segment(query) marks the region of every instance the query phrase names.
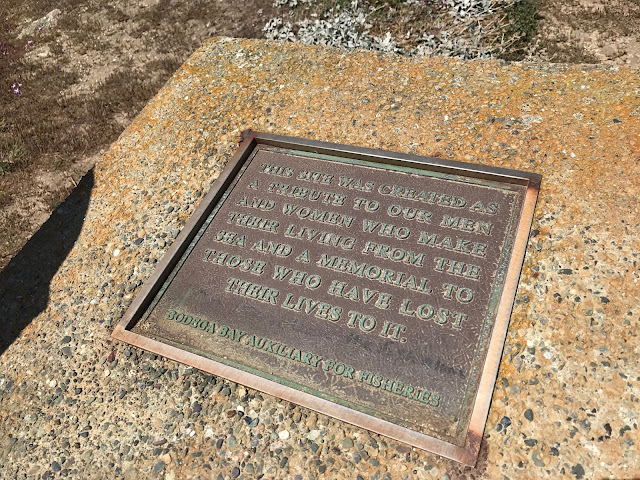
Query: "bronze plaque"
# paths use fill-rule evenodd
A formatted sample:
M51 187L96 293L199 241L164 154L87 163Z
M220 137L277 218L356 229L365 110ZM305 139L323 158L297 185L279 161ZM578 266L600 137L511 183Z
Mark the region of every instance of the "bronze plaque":
M534 174L251 132L113 333L117 338L299 404L467 464L475 463L494 385L541 177Z

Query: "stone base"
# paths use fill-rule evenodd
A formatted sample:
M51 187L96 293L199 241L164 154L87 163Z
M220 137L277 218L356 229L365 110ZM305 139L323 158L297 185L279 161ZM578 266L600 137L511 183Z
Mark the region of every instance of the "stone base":
M120 137L84 183L0 275L3 322L0 368L0 476L51 475L60 470L83 477L104 477L227 478L323 478L440 478L465 474L485 478L630 478L640 475L640 457L636 443L640 394L638 324L640 141L638 71L576 66L510 64L488 61L464 62L438 58L409 59L372 52L348 52L296 45L218 38L196 52ZM453 159L541 173L544 180L477 468L468 468L355 427L110 340L111 330L235 149L241 131L246 129Z

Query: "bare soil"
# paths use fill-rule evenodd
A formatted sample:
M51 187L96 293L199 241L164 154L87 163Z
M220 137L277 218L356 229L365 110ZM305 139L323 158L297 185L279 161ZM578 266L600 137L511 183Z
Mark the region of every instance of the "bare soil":
M45 0L19 2L0 0L0 155L0 269L2 269L75 186L101 155L173 73L204 40L212 36L260 37L264 19L272 14L271 2L246 0L241 3L212 0L199 1L157 0L98 2L66 0L54 4L61 11L54 22L37 22L52 11L52 3Z
M539 16L537 34L532 40L529 51L530 57L554 63L598 63L627 66L633 68L640 68L640 1L634 0L538 0Z
M234 2L226 0L156 0L97 2L82 0L63 0L54 4L60 13L52 13L52 3L45 0L12 1L0 0L0 270L4 267L49 216L53 210L77 185L80 179L172 74L205 39L216 35L261 38L263 26L271 17L289 14L293 19L298 13L274 7L271 0ZM640 62L640 3L636 0L538 0L539 15L537 33L520 46L521 52L504 57L571 63L604 63L639 67ZM416 36L417 27L438 9L442 1L415 2L414 8L394 8L399 2L379 2L382 6L372 31L381 35L389 31L397 38Z

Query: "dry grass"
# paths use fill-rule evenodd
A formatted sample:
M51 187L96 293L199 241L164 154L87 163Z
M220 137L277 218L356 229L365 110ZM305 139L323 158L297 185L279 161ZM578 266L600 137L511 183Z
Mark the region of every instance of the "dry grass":
M62 0L53 4L47 0L30 0L26 2L0 0L0 141L0 269L24 243L51 211L75 186L81 177L91 166L91 159L108 147L173 73L204 40L215 34L234 36L260 36L261 16L248 16L229 2L223 3L213 0L199 0L192 2L173 0L134 2L115 0L111 2L90 3L85 0ZM47 26L22 39L17 36L25 26L49 13L55 7L62 12L55 25ZM262 0L247 0L245 6L252 11L261 9ZM11 84L22 85L17 89L11 88Z
M131 64L123 64L95 88L90 94L74 95L65 92L79 80L79 73L74 73L65 57L51 52L58 60L55 65L28 62L24 55L41 44L56 46L55 39L45 33L35 40L33 48L29 48L24 41L13 40L3 41L3 50L7 53L0 62L0 78L9 80L11 84L22 84L19 95L5 85L0 88L0 103L3 107L3 116L0 128L0 174L6 173L17 168L26 168L36 162L41 165L54 165L58 168L66 168L80 157L94 153L114 140L122 130L122 126L117 120L118 116L133 117L146 103L180 64L175 60L164 60L151 63L154 75L148 75ZM80 53L102 48L90 31L84 30L75 41L82 46ZM80 32L69 27L68 32ZM73 26L81 27L74 21Z

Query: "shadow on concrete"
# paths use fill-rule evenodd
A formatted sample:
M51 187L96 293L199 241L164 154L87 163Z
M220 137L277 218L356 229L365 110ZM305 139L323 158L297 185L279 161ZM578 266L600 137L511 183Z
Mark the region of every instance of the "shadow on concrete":
M0 354L2 354L20 334L25 327L47 307L50 282L70 251L78 237L83 224L94 182L94 173L92 168L83 178L66 200L52 213L50 217L0 273Z

